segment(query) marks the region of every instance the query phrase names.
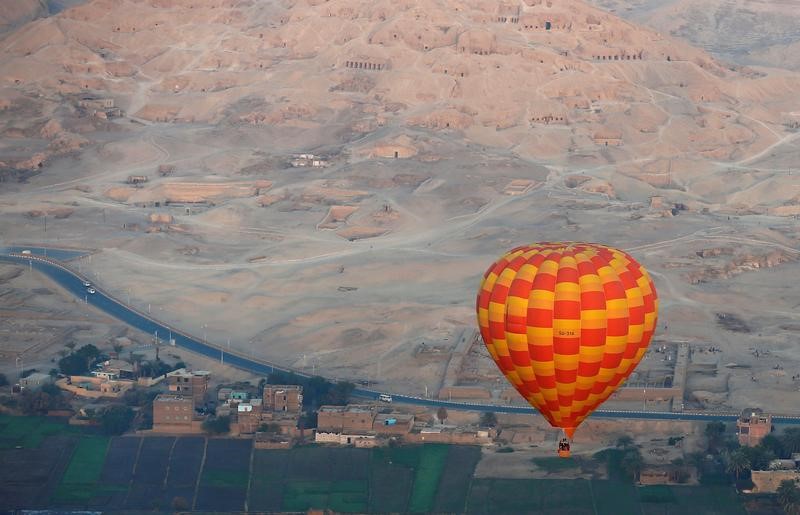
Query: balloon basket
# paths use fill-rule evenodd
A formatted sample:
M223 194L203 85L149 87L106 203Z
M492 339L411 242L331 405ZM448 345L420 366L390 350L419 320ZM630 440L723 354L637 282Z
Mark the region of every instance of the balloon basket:
M570 458L571 456L571 451L568 449L564 450L559 450L558 452L558 456L561 458Z

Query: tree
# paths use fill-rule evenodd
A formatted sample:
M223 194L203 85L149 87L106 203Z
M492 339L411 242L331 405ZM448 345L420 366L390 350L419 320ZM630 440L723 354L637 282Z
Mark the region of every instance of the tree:
M355 387L355 386L352 382L341 381L334 384L332 388L330 388L325 398L327 403L334 405L346 405Z
M128 430L134 417L134 413L132 409L123 405L113 405L104 411L101 417L101 423L103 431L106 435L119 435Z
M291 383L288 382L283 384L299 384L303 385L303 405L310 407L315 408L324 403L333 384L322 377L318 376L312 377L304 382L294 374L287 374L287 380L299 381ZM268 379L268 384L277 384L270 381L274 375L272 373Z
M742 447L732 452L726 454L726 472L735 475L737 481L739 480L740 474L751 469L752 464L747 452Z
M65 375L82 375L86 373L88 369L88 362L83 358L74 353L60 359L58 363L60 371Z
M52 397L60 397L63 393L61 389L56 385L52 383L46 383L40 387L40 390L46 393Z
M8 381L7 376L6 378L5 374L0 373L0 386L5 386L9 384Z
M723 440L723 436L725 432L725 425L723 422L716 421L707 423L705 430L705 435L707 438L709 451L716 451L720 446Z
M302 414L299 418L297 427L300 429L305 429L316 428L318 424L318 413L315 411L307 411Z
M69 349L70 353L73 351L76 346L76 342L72 341L70 341L64 344L67 349Z
M777 490L778 499L785 512L789 515L796 515L800 513L800 488L798 488L797 482L792 480L783 480Z
M124 347L123 345L118 342L115 342L112 346L117 356L118 358L119 356L119 354Z
M480 417L480 425L486 427L495 427L498 423L496 414L493 412L483 412Z
M773 434L767 434L761 441L758 446L762 448L767 451L771 452L774 456L782 458L787 457L788 459L789 455L785 451L784 446L782 440Z
M776 455L772 453L772 451L761 446L757 446L755 447L740 447L739 450L747 456L750 462L750 470L767 470L771 461L776 458Z
M261 423L256 431L266 433L272 433L276 434L281 432L281 426L276 423Z
M790 455L794 453L800 452L800 428L793 427L786 429L780 439L784 449L784 452Z
M203 426L202 425L204 431L209 434L214 434L216 435L229 433L230 429L230 417L226 416L218 417L204 421Z
M87 362L87 366L90 361L96 359L100 354L99 349L92 344L88 344L79 348L75 353L76 354L84 358Z
M705 466L706 461L706 457L705 453L698 451L692 452L687 455L687 461L693 466L697 469L699 476L701 474Z
M636 447L625 450L624 454L620 463L622 469L630 479L637 482L643 463L643 459L640 450Z
M59 390L58 395L52 395L41 389L33 391L27 389L22 392L20 403L20 409L27 415L45 414L50 410L59 409L65 406L66 402Z
M436 417L437 417L441 424L443 424L448 417L448 413L445 407L441 406L442 407L439 407L436 413Z

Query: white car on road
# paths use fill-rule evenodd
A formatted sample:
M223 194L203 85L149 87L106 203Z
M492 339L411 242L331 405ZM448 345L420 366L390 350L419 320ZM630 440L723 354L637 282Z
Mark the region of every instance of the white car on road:
M95 294L96 292L96 290L94 288L90 287L86 289L89 294Z

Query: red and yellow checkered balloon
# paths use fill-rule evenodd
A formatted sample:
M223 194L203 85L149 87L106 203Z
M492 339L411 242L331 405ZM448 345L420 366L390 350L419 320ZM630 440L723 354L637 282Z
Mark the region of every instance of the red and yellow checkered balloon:
M483 278L477 298L477 316L481 334L491 356L511 384L555 427L563 428L570 439L579 424L614 392L636 367L644 355L656 327L658 302L655 287L646 270L625 252L603 245L587 243L538 243L512 249L489 268Z

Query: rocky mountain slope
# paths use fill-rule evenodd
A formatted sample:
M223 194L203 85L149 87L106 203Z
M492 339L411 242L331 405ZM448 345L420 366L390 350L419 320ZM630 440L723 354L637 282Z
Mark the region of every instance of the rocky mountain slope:
M800 4L794 0L785 1L753 0L712 0L700 2L685 0L662 1L658 0L595 0L595 4L605 9L610 10L629 20L687 40L723 59L740 64L777 67L799 71L800 67Z
M5 139L0 160L12 168L36 167L55 154L74 151L88 144L83 134L113 129L96 103L108 99L133 118L147 122L272 126L332 132L345 142L386 129L400 132L407 129L453 134L479 144L506 149L522 157L587 168L616 164L622 173L657 186L682 187L697 179L698 162L741 162L770 152L800 121L796 97L800 76L788 73L759 74L745 68L725 67L702 51L575 0L475 1L447 0L412 1L318 0L92 0L9 33L0 43L0 110L0 128ZM730 191L715 178L710 187L722 202Z

